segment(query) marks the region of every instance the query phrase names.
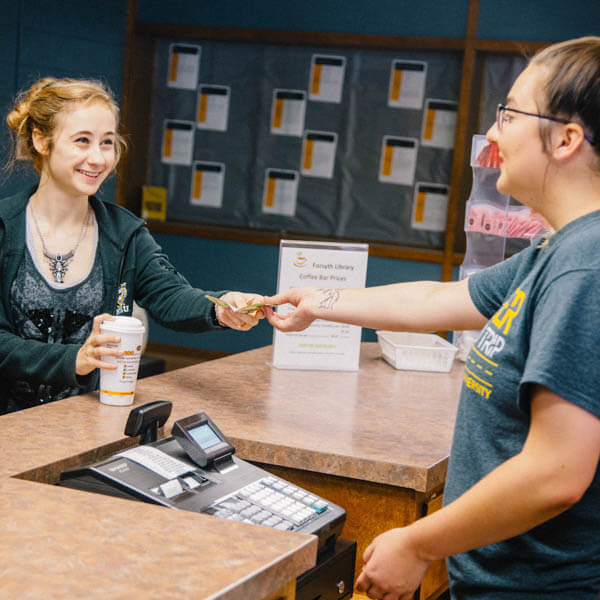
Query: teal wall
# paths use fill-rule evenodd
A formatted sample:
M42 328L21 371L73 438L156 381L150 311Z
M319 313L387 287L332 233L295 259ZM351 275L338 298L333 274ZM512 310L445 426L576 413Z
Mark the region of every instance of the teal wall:
M583 36L600 34L600 0L481 0L479 17L478 34L479 39L546 41L558 41Z
M62 0L0 0L0 111L2 115L0 130L0 164L5 165L8 149L8 129L3 118L12 107L16 94L41 77L48 76L88 77L102 80L111 87L118 99L121 95L126 34L126 2L121 0ZM0 171L0 197L4 197L36 179L30 169L18 170L9 175ZM114 198L115 180L106 183L101 195L108 199Z
M224 0L210 2L194 0L139 0L138 21L142 23L162 23L285 30L352 33L378 35L420 36L460 38L464 36L469 0L374 0L321 0L317 2L281 0ZM478 35L479 39L555 41L586 35L598 35L600 31L600 0L480 0Z
M121 97L127 2L122 0L0 0L0 110L6 115L17 91L45 75L101 78ZM317 2L274 0L224 0L210 2L199 0L138 0L138 22L365 34L462 38L464 34L468 0L449 0L443 3L433 0L321 0ZM155 235L175 265L193 284L206 289L232 288L268 293L276 289L278 247L168 235ZM600 1L582 0L481 0L479 37L489 39L557 40L600 32ZM272 331L264 322L249 333L217 332L195 336L171 332L152 322L150 333L152 341L234 352L272 343ZM371 257L368 267L367 285L422 279L440 280L440 265ZM17 172L9 176L0 173L0 196L6 196L34 178L30 172ZM0 139L0 161L6 161L8 132L3 121ZM106 183L101 194L107 199L114 199L115 181ZM374 339L373 332L364 332L364 339Z
M451 0L441 3L437 0L321 0L317 1L297 0L257 0L250 2L242 0L221 0L217 2L201 2L194 0L139 0L138 21L145 23L155 22L177 24L299 31L349 33L385 35L445 37L464 38L468 0Z

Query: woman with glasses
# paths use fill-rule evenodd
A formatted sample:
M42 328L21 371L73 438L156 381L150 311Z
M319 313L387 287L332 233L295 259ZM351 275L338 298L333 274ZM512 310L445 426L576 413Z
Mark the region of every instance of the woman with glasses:
M487 136L497 145L502 164L497 188L545 216L555 233L541 245L526 249L499 264L457 282L417 282L362 289L332 291L298 288L264 299L269 304L291 303L298 308L286 316L267 311L268 320L281 331L301 330L317 318L351 323L371 328L414 331L483 330L467 358L446 483L444 508L409 525L380 534L367 549L357 587L371 598L390 600L410 599L431 561L447 557L452 598L474 600L598 600L600 589L600 219L600 37L586 37L550 46L536 55L518 77Z

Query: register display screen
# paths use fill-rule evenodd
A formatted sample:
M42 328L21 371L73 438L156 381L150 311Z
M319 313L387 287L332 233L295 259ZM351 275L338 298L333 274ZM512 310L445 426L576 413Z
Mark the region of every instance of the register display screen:
M224 464L234 454L235 449L219 429L204 412L185 418L174 422L172 431L173 435L186 453L198 466L211 468L214 463Z
M192 428L188 430L189 434L202 449L205 450L222 442L221 438L219 438L209 424L205 424Z

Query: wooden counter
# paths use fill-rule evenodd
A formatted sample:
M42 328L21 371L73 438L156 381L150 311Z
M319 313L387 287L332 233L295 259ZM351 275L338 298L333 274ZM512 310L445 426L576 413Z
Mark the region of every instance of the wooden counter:
M378 343L362 343L358 372L282 370L271 367L272 347L266 347L174 371L140 382L138 402L165 399L174 402L174 419L205 410L233 442L240 457L256 462L269 471L317 493L347 509L347 520L342 536L357 542L356 574L360 572L363 552L374 537L392 527L403 526L440 507L464 365L456 361L450 373L396 371L381 356ZM418 596L423 599L435 598L448 587L444 562L440 562L431 567Z
M277 370L270 366L271 346L173 371L138 381L135 406L155 400L173 401L173 413L162 434L170 434L172 421L205 410L236 446L237 455L312 490L347 509L347 521L342 537L358 540L357 569L361 555L374 536L393 526L410 524L438 502L444 481L463 368L456 362L451 373L396 371L381 358L377 344L363 343L359 372ZM170 551L178 553L182 578L189 564L184 556L198 550L189 540L203 538L198 532L210 522L213 527L247 527L202 516L11 480L4 482L2 479L14 476L42 482L55 482L63 469L100 459L136 441L123 437L124 424L131 407L106 406L98 403L97 393L68 399L38 408L0 417L2 427L0 482L8 486L17 512L20 493L27 488L31 511L40 496L47 503L68 506L89 527L89 514L106 516L105 506L128 508L112 509L114 531L127 530L136 520L138 512L152 514L163 525L151 528L155 533L169 531L171 538L179 541ZM279 588L314 563L314 538L283 533L252 526L249 538L274 535L277 544L269 542L257 554L250 538L240 546L239 561L256 560L255 569L265 574L281 554L296 552L297 561L276 582ZM442 566L424 583L420 596L435 597L445 584ZM2 564L11 564L12 551L2 544ZM151 537L151 543L163 553L170 547ZM141 541L148 529L126 537ZM198 537L182 535L186 527L193 527ZM121 555L138 556L140 549L129 552L128 545ZM177 525L164 525L168 519L177 518ZM56 561L69 552L57 550ZM180 526L182 533L173 536L173 528ZM16 577L20 572L15 565L10 572ZM262 596L247 593L245 599ZM169 573L168 581L179 579ZM105 547L105 540L93 545ZM41 505L41 512L52 510Z
M161 507L15 479L0 480L0 597L8 599L127 599L137 596L145 599L186 598L234 600L247 600L251 598L295 598L295 578L316 563L316 537L286 533L285 537L270 529L239 524L193 513L165 509Z
M129 599L136 596L147 599L188 598L211 600L295 600L295 578L316 564L317 537L240 524L190 512L166 510L162 507L48 485L38 482L54 483L63 469L103 458L137 441L123 436L125 421L131 407L110 407L99 404L97 393L68 399L0 417L2 433L0 441L0 597L8 599Z
M160 399L173 401L173 415L165 427L170 431L171 421L204 409L236 445L238 455L250 460L409 488L419 492L428 493L438 488L444 481L464 364L456 362L451 373L397 371L381 358L378 344L364 342L361 347L360 370L356 372L281 370L270 366L272 347L265 347L167 373L139 381L136 395L136 404Z

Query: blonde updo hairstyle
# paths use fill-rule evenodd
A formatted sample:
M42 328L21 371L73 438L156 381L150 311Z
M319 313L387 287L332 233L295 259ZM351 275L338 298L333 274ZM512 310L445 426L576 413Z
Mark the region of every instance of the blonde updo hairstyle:
M32 137L34 129L38 129L49 142L48 148L51 152L56 126L57 116L66 110L74 109L77 104L88 104L101 101L113 114L117 125L119 120L119 109L110 90L100 81L48 77L40 80L19 95L15 106L6 119L9 126L15 133L15 149L10 165L16 160L30 160L38 174L42 169L44 157L35 150ZM116 132L115 145L115 169L126 146L125 140Z

